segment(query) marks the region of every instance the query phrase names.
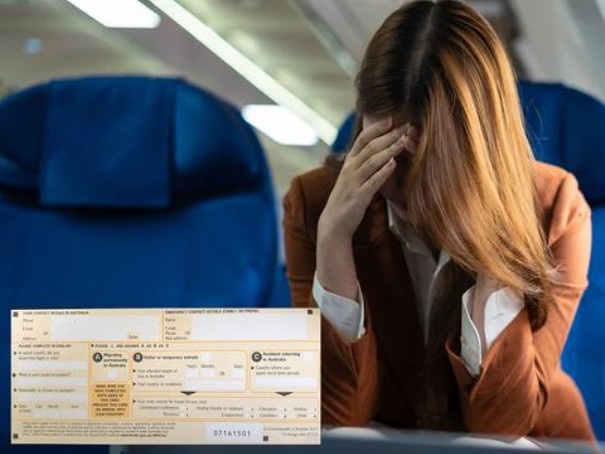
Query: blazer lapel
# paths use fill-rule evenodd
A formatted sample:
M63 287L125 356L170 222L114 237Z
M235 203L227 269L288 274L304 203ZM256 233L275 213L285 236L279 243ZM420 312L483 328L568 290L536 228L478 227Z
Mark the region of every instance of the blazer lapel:
M422 362L424 343L416 305L414 292L401 244L389 230L386 203L383 197L376 197L367 212L354 238L354 252L358 276L374 326L379 349L383 346L402 345L395 353L392 348L381 352L385 357L389 357L401 367L405 364Z

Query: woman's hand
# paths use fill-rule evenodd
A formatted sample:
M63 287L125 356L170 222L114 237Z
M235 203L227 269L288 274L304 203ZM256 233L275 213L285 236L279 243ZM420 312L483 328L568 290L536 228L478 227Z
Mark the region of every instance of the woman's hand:
M365 128L358 137L346 158L341 171L320 218L318 225L316 260L316 276L320 283L327 291L358 302L357 279L352 250L352 238L362 219L374 195L392 174L396 168L395 157L403 151L406 141L404 134L408 125L392 129L392 118L388 117Z
M394 158L402 152L406 143L404 134L409 128L408 124L392 129L392 118L388 117L372 124L361 132L347 156L335 185L319 220L318 236L325 235L334 238L350 240L361 221L374 195L388 179L396 168L396 162Z

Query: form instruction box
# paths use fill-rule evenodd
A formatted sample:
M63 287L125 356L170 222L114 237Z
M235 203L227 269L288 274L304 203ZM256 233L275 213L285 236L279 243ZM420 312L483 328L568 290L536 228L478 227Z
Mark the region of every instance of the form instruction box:
M134 309L12 310L12 362L11 441L15 444L49 443L78 444L318 444L320 440L320 317L318 309Z

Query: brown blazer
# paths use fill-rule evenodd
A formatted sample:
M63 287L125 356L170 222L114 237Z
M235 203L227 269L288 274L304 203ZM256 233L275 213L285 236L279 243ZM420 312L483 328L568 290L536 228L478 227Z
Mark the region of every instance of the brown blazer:
M484 357L480 376L475 379L468 372L460 358L460 326L453 326L440 345L441 357L429 354L423 340L412 286L401 246L389 230L385 200L379 196L375 197L353 239L355 263L366 306L366 333L359 341L349 342L326 319L322 320L322 421L323 425L364 426L372 419L394 427L468 431L480 433L541 436L576 439L595 439L582 398L574 382L560 367L560 356L581 296L586 286L591 240L590 210L573 176L560 168L536 162L535 177L538 197L543 209L543 226L553 258L560 267L560 281L553 286L554 305L550 308L547 324L535 333L531 331L526 310L522 311L501 334ZM337 177L333 170L323 167L294 178L284 201L284 226L288 274L294 306L301 307L316 305L311 292L314 274L317 222ZM441 391L449 387L453 390L450 394Z

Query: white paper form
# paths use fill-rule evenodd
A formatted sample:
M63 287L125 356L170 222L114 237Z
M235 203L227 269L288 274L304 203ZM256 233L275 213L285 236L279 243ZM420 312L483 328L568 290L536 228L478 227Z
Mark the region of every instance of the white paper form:
M12 310L12 365L11 443L163 444L319 444L320 437L320 314L318 309L128 309Z

